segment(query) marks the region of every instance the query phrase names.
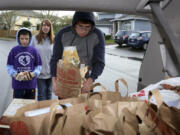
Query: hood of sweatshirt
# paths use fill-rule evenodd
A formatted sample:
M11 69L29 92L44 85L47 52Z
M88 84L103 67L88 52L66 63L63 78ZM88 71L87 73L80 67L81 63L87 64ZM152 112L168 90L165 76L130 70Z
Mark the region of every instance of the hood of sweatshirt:
M20 31L24 30L29 32L30 33L30 37L28 45L29 46L33 45L32 44L32 33L28 28L22 27L24 28L21 28L17 31L16 36L16 40L18 44L22 46L18 37L19 37L19 35Z
M73 17L72 24L73 27L76 23L77 22L82 19L84 20L88 20L92 22L93 26L95 26L95 22L94 15L92 12L86 12L76 11Z

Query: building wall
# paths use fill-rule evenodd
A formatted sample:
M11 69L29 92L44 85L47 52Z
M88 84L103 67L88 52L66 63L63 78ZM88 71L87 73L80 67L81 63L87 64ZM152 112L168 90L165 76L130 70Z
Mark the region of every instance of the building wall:
M112 31L112 28L111 27L103 26L97 26L97 28L98 28L106 35L111 35Z
M135 31L151 31L151 23L149 21L139 20L135 20L135 29L134 27Z
M124 30L132 30L132 23L133 25L132 20L128 20L126 21L122 21L121 24L121 28L119 29Z
M118 21L114 21L113 24L113 36L115 35L118 30L125 30L140 31L151 31L151 22L146 20L139 20L131 19L133 20Z
M25 21L30 21L32 25L30 29L32 30L36 30L37 24L40 24L40 20L38 18L32 17L21 16L17 16L15 25L14 26L12 29L14 30L18 30L21 26L22 28L22 23Z
M98 14L98 20L107 19L113 19L115 15L116 14L112 14L104 13L105 14L102 13L100 14Z

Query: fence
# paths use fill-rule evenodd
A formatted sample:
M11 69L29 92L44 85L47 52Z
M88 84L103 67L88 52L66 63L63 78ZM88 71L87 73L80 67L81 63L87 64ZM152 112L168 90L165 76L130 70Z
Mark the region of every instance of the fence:
M11 30L9 36L8 34L8 30L0 30L0 37L16 37L16 34L17 30ZM32 31L33 35L37 33L37 31Z

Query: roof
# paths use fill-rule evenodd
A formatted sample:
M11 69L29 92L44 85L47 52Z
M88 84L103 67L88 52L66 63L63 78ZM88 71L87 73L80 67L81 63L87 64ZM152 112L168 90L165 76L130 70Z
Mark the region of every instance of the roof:
M36 17L40 14L39 13L32 10L18 10L16 11L17 15L22 16Z
M151 31L133 31L133 33L151 33Z
M147 18L135 15L126 15L122 16L118 18L116 18L110 21L121 21L134 20L144 20L148 21L150 19Z
M101 25L99 24L106 25L104 24L108 25L112 25L112 21L111 23L110 19L104 19L100 20L96 20L96 25Z

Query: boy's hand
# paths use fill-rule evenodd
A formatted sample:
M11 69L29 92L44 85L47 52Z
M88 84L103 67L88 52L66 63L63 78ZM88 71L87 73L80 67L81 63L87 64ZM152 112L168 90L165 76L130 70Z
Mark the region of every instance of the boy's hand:
M26 73L26 77L28 80L32 80L35 76L33 72L28 72Z
M21 72L14 75L15 80L22 81L24 79L24 75L23 72Z
M15 73L14 77L16 80L21 81L27 81L32 80L35 76L33 72L21 72L16 74Z

